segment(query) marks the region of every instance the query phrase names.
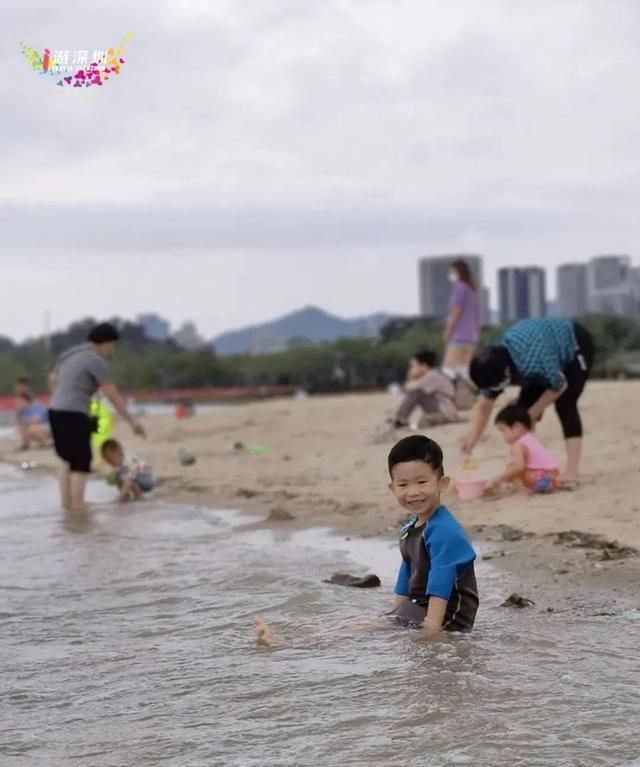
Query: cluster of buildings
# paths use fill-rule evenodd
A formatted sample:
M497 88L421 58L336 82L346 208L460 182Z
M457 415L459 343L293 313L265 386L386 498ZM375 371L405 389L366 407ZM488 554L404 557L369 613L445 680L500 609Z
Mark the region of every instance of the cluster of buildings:
M195 326L192 322L186 322L172 334L170 322L159 315L155 313L143 313L136 316L136 322L143 327L147 338L160 342L172 339L180 347L189 351L194 351L204 346L206 342L199 334Z
M483 258L475 254L451 254L442 256L425 257L419 261L420 313L440 321L445 320L451 287L448 276L452 262L461 258L469 265L481 297L482 323L507 322L550 315L576 317L592 313L597 314L640 317L640 267L633 266L630 257L625 255L603 255L592 258L589 262L564 264L557 267L557 300L552 304L548 299L545 269L537 266L519 267L503 267L498 270L498 305L496 314L490 310L489 292L484 283Z

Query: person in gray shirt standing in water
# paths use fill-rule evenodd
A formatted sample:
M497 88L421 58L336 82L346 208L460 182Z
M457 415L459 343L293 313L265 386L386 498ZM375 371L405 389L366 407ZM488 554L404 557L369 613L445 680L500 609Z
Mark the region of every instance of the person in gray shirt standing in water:
M86 510L85 491L92 460L91 445L92 426L90 416L91 399L98 390L110 400L121 417L128 422L135 434L145 437L145 431L141 423L128 413L125 401L118 389L111 381L108 360L112 355L120 333L112 324L103 323L94 327L89 334L88 343L72 348L60 356L50 377L50 384L53 392L49 412L52 435L56 452L63 462L60 474L60 494L63 508L72 511Z

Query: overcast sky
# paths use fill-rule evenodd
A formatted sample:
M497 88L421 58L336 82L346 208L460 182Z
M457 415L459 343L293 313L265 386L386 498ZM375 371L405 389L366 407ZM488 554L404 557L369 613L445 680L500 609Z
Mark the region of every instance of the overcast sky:
M47 309L56 328L84 315L131 315L154 308L176 323L192 317L205 335L272 317L305 304L315 304L345 316L381 310L415 314L418 304L416 261L421 255L464 251L484 254L488 285L494 289L497 265L554 264L608 252L638 254L640 181L640 4L635 0L490 0L448 3L425 0L81 0L0 0L0 334L20 338L40 332ZM116 45L128 31L134 33L121 75L99 88L58 88L53 78L36 76L21 54L20 42L37 49L100 50Z

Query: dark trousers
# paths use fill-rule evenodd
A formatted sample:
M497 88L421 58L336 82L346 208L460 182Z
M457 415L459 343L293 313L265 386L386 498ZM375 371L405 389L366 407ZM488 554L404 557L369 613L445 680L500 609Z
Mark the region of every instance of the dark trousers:
M592 370L595 354L595 348L592 336L584 327L575 322L576 339L579 347L575 358L563 372L567 380L567 388L560 398L555 402L555 408L563 429L565 439L581 437L583 433L582 424L577 404ZM517 403L528 410L542 395L546 390L545 386L531 385L526 385L521 388Z

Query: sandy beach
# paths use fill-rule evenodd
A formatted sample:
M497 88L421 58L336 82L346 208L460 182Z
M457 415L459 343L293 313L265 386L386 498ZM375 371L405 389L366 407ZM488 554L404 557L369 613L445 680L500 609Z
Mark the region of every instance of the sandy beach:
M129 450L147 459L161 480L157 497L215 507L256 511L271 523L299 526L327 526L351 536L392 535L404 516L387 489L386 458L394 439L376 440L376 429L397 404L397 397L386 393L276 400L233 406L180 421L169 415L145 419L150 438L145 442L134 438L121 423L115 432ZM594 382L589 385L581 403L586 435L581 487L577 491L527 497L520 495L461 503L451 490L444 499L468 530L488 546L486 556L509 559L516 572L526 558L559 575L619 573L625 583L640 573L635 553L623 547L640 550L640 504L636 471L640 445L640 424L635 422L640 400L640 382ZM507 449L492 426L474 453L481 474L492 477L504 463ZM445 450L445 469L454 478L464 475L456 442L467 427L463 424L431 429L429 433ZM50 452L15 453L15 446L7 442L0 449L0 459L14 464L22 460L32 460L45 469L56 466L56 457ZM538 432L559 457L563 456L562 436L555 413L547 412ZM182 467L177 456L181 448L195 454L196 464ZM581 536L566 535L568 531L580 531ZM264 450L252 451L250 446L260 446Z

